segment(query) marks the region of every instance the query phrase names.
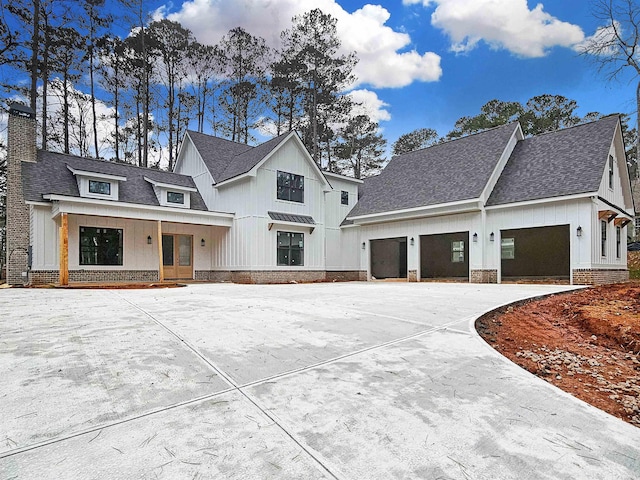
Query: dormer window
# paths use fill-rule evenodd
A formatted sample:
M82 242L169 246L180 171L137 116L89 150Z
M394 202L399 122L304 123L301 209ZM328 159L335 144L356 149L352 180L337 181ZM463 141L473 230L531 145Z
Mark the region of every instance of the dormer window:
M184 193L169 191L167 191L167 202L170 203L176 204L183 205L185 201Z
M111 196L111 182L93 180L89 180L89 193L104 195Z
M191 193L198 192L196 188L189 186L177 185L158 181L145 176L144 179L151 184L158 200L159 205L164 206L190 209Z
M67 165L67 167L75 177L78 185L79 193L81 197L105 200L111 200L118 201L119 197L119 183L127 181L126 177L122 176L86 170L79 170Z

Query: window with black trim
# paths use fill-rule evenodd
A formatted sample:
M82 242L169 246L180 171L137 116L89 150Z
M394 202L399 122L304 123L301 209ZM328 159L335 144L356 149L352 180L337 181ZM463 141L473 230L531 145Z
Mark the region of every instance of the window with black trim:
M607 225L608 227L607 221L603 220L601 222L601 256L606 258L607 231Z
M616 227L616 256L618 259L621 258L621 227L617 226L619 227Z
M348 205L349 203L349 195L348 191L341 191L341 204L344 205Z
M169 191L167 191L167 202L169 203L180 204L184 204L184 193L175 192Z
M303 176L280 171L277 171L277 199L301 203L304 203L304 178Z
M110 182L99 181L93 180L89 180L89 193L96 194L107 195L111 195L111 186Z
M613 156L609 155L609 188L613 188L614 170L614 160Z
M304 266L304 233L285 232L277 231L277 265L282 266Z
M464 262L464 241L452 241L452 262L457 263Z
M80 226L80 240L79 265L123 265L123 229L84 227Z

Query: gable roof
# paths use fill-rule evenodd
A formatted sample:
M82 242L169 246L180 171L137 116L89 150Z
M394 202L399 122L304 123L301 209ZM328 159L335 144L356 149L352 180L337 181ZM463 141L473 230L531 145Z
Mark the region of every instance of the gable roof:
M518 142L487 202L488 206L578 194L598 191L619 118L616 114L597 121L536 136Z
M363 191L358 203L347 217L352 217L448 203L479 198L491 176L510 139L518 127L518 123L512 123L476 134L394 157L379 175L365 180Z
M220 183L248 172L280 144L283 140L289 136L290 132L283 134L257 146L252 146L189 130L188 134L216 183Z
M68 167L77 170L100 174L126 177L126 181L119 182L119 202L155 206L159 206L158 199L151 184L144 177L159 183L196 189L190 195L190 210L196 210L207 211L207 208L191 177L169 172L139 167L131 165L44 151L38 151L38 163L23 162L22 168L24 195L26 201L43 202L43 196L52 194L76 197L80 197L77 180Z

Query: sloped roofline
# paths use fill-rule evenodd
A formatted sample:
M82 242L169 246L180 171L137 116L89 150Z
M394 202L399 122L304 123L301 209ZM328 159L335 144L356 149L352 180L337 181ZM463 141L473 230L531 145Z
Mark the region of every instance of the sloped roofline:
M325 177L322 171L311 157L308 151L295 131L292 131L286 136L258 162L248 171L213 185L216 187L222 187L246 178L255 177L259 168L263 165L286 143L293 138L296 143L303 153L303 156L315 171L319 179L321 179L325 185L331 187L328 181Z

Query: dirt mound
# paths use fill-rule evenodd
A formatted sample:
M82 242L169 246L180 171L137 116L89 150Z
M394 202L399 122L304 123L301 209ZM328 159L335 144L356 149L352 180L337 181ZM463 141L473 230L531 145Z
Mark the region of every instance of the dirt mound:
M640 427L640 283L626 283L585 289L505 308L482 317L476 324L477 330L486 341L503 354L524 368L577 397Z

